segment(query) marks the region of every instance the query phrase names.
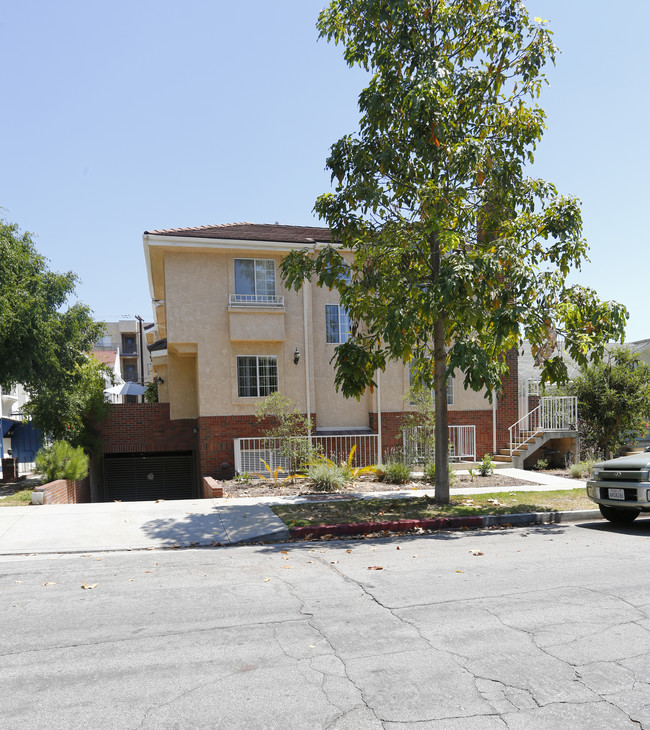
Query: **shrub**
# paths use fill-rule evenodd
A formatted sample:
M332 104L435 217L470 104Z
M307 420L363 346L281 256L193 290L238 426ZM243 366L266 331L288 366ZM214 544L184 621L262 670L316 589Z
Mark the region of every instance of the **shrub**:
M435 482L435 462L428 462L424 467L424 481L434 484ZM449 481L449 486L454 487L459 483L459 479L454 469L450 466L448 467Z
M584 470L584 464L581 462L577 464L571 464L569 468L570 472L572 478L578 479L582 478Z
M408 482L410 479L410 467L402 461L394 461L386 464L383 469L384 475L384 481L395 484L402 484Z
M81 447L73 447L66 441L57 441L52 444L39 450L36 456L36 469L45 476L46 481L54 481L60 479L77 480L82 479L88 474L89 458Z
M345 469L331 462L324 460L311 463L307 471L307 476L317 491L330 492L341 489L346 483Z
M487 476L491 474L494 470L494 462L490 454L486 453L481 461L478 463L477 468L478 473L482 476Z
M534 469L539 471L548 469L549 464L547 460L543 458L542 459L538 459L536 463L535 464Z

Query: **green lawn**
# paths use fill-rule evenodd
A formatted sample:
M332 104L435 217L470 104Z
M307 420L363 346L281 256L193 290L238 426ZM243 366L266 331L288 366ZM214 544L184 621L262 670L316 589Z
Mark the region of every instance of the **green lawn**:
M327 525L361 522L388 521L406 519L458 516L595 509L596 505L588 499L584 487L571 490L543 491L535 492L504 492L454 497L448 505L436 505L431 497L391 499L353 500L288 505L274 505L271 509L290 527L296 526Z
M31 499L33 488L27 488L22 490L14 492L14 493L4 498L0 499L0 507L21 506L28 505L31 503Z

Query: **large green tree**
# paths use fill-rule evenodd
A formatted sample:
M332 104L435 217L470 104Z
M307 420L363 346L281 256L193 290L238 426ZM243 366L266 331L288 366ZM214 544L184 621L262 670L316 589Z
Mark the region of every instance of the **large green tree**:
M21 382L29 391L46 385L54 385L84 362L85 355L103 331L103 325L93 321L89 307L78 303L66 307L68 300L74 293L77 277L73 272L56 273L49 270L46 259L36 251L30 234L20 232L16 224L0 220L0 387L6 388Z
M606 457L616 452L623 446L641 437L647 432L650 419L650 367L639 359L637 355L623 348L616 348L604 360L588 367L568 385L568 392L578 397L579 423L583 444L593 448Z
M0 386L7 389L17 382L23 384L31 399L27 409L37 426L49 435L91 448L93 441L88 419L100 414L104 383L100 364L90 361L87 354L104 329L103 324L95 322L88 307L78 302L67 307L68 301L74 294L77 277L73 272L56 273L49 270L46 259L36 251L30 234L20 232L17 225L0 220Z
M544 22L530 18L521 0L333 0L317 19L321 36L342 45L346 63L363 67L372 77L359 96L360 130L334 143L327 161L336 190L320 197L314 208L354 260L346 263L339 248L329 246L316 253L294 252L284 259L282 271L288 285L298 289L306 279L337 289L353 323L351 338L335 350L336 385L347 396L358 396L374 382L390 358L412 363L421 382L436 393L436 500L443 503L449 499L446 379L457 367L464 372L466 387L498 392L507 369L505 355L526 336L543 367L542 378L551 382L566 379L566 368L555 348L557 335L563 335L569 355L581 365L602 354L605 341L623 337L626 311L617 303L602 303L591 289L566 283L568 273L586 259L579 201L559 195L551 183L527 177L526 168L543 133L545 115L535 102L545 81L543 67L557 52Z

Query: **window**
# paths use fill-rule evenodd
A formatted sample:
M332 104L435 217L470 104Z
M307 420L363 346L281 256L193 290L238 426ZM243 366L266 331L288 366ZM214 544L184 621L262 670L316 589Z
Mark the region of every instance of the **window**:
M136 340L135 335L126 334L122 334L121 338L122 344L122 355L131 355L137 353L136 344Z
M350 332L350 325L348 315L344 308L339 305L325 305L326 315L326 343L343 343L348 340Z
M447 379L447 405L454 405L454 377L450 375ZM409 370L409 385L412 387L414 384L414 375L412 367ZM435 395L432 388L432 395L436 396ZM410 405L414 405L412 401Z
M239 303L251 302L256 303L275 303L275 264L274 260L256 259L235 259L235 301Z
M278 390L278 379L277 356L237 356L237 373L238 397L261 397L266 396Z

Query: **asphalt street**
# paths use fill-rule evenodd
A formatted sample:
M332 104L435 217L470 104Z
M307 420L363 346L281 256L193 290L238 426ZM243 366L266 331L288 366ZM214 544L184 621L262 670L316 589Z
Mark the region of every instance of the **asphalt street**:
M359 540L226 547L210 549L0 557L0 674L2 681L0 724L1 728L330 728L428 728L439 730L650 728L650 582L646 563L650 544L650 519L640 519L626 529L615 529L603 521Z

